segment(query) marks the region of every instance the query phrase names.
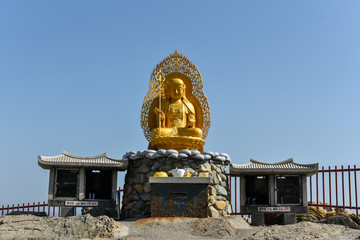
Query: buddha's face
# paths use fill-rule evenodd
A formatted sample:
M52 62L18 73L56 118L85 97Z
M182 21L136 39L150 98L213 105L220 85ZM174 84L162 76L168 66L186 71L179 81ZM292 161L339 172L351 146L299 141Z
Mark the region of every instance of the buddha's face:
M169 81L168 90L168 95L169 95L171 99L176 100L182 99L184 97L185 93L185 85L183 81L181 79L177 78L174 78Z

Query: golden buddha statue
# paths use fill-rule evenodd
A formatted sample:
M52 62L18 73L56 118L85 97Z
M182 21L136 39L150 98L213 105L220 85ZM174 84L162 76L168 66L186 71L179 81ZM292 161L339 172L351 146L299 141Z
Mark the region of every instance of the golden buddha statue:
M145 97L141 114L141 125L144 131L145 136L149 141L149 149L157 150L160 149L173 149L178 150L186 149L203 151L206 137L210 126L210 114L208 102L203 90L203 85L200 73L196 66L189 61L185 56L175 51L156 66L151 76L148 93ZM161 81L159 77L160 72L162 76Z
M202 129L194 127L196 124L195 109L193 105L185 96L185 89L186 87L183 81L179 78L173 78L167 82L165 93L166 98L162 105L161 110L156 107L154 109L155 114L159 117L160 114L161 118L161 127L156 128L151 131L151 136L153 139L159 137L184 136L202 138ZM158 133L160 128L160 134Z

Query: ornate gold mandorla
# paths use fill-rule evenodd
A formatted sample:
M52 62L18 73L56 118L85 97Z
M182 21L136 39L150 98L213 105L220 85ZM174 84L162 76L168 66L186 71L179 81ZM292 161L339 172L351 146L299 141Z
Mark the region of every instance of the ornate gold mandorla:
M149 90L144 99L141 114L141 126L144 132L145 137L149 142L149 149L157 150L158 149L172 149L179 150L186 149L203 151L206 137L207 137L211 122L210 117L210 111L208 101L203 89L203 82L198 68L179 52L175 51L158 64L154 69L151 76L149 86ZM194 113L191 117L195 123L195 126L179 128L179 129L170 124L174 129L174 134L168 134L170 127L166 126L167 122L162 120L162 124L157 115L156 110L159 106L159 98L160 92L164 102L161 107L160 111L167 118L167 109L171 104L167 104L166 99L170 96L166 92L166 86L173 84L169 82L183 83L185 93L184 96L186 96L182 102L184 106L183 111ZM165 77L165 81L161 85L157 78L159 71L162 71ZM196 128L198 129L197 134L181 136L183 132L187 132ZM167 133L163 135L163 131ZM162 135L160 134L161 129ZM159 127L159 125L164 125Z

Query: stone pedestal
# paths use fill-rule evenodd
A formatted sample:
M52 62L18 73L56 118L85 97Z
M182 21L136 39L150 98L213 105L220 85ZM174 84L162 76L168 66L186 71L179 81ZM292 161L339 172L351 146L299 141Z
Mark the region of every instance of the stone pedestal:
M61 207L60 214L61 218L62 217L74 216L75 215L74 208L75 207Z
M199 177L195 178L187 177L150 177L149 180L152 189L151 194L151 217L196 217L203 218L208 216L207 206L208 208L208 189L210 182L210 177Z
M209 178L209 183L207 189L207 216L214 217L226 216L231 214L230 197L230 193L227 174L227 167L230 163L230 159L228 155L208 151L201 153L199 151L181 150L182 151L160 149L156 151L152 150L148 150L135 152L129 152L124 155L123 159L128 159L129 161L125 182L123 200L123 204L121 214L121 219L137 217L150 216L151 212L151 185L148 178L151 177L157 172L161 171L166 172L170 175L170 170L177 168L185 168L192 172L198 173L198 177Z

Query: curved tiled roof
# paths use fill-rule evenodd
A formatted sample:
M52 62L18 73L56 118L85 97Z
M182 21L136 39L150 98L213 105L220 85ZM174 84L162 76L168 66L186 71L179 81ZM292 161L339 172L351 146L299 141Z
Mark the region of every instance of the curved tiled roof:
M71 154L64 151L61 155L53 156L38 156L38 163L42 168L47 169L54 167L72 167L70 168L86 167L107 168L116 169L122 171L127 169L128 160L114 159L106 156L106 153L94 156L88 156L84 157Z
M266 174L302 174L311 175L315 174L318 170L318 163L312 164L303 164L295 163L292 158L279 162L271 162L269 163L256 160L251 158L249 163L245 164L230 164L230 175Z

